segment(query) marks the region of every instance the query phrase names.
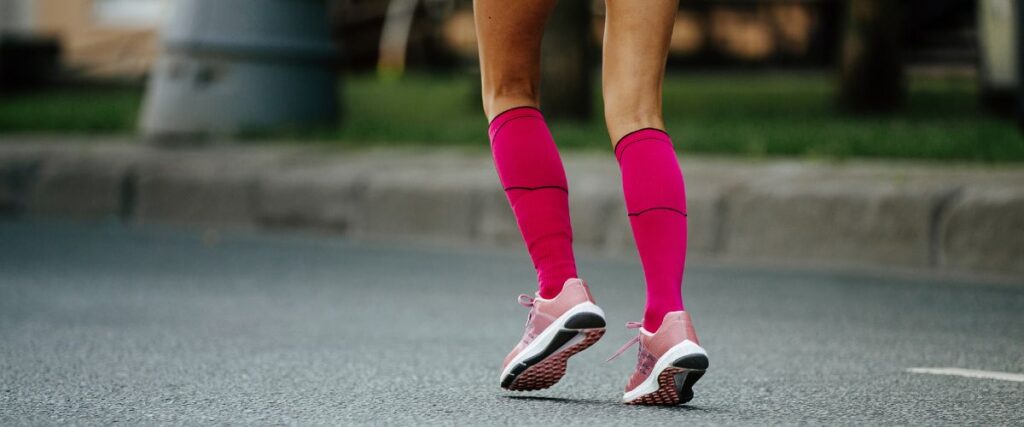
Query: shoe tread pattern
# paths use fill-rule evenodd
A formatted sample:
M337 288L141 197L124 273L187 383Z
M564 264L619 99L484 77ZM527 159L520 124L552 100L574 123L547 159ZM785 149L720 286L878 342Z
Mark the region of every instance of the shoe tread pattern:
M583 330L579 332L585 334L584 339L577 343L552 355L529 367L518 375L506 388L511 391L532 391L546 389L554 385L564 376L569 358L596 343L605 333L605 328Z
M692 386L702 377L705 372L704 370L693 370L669 366L664 369L658 376L658 390L641 396L625 403L633 405L649 405L666 406L677 405L689 402L693 397ZM677 384L677 379L681 379L682 384Z

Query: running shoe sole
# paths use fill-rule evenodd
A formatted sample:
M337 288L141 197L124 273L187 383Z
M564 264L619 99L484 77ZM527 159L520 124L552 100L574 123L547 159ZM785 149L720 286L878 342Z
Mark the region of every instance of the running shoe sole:
M650 387L647 381L632 391L625 394L623 399L625 403L635 405L676 405L689 402L693 397L693 385L704 375L709 364L707 355L703 353L691 353L676 358L661 369L656 378L657 388L653 391L636 396L630 396L637 393L638 388Z
M594 344L604 335L606 323L602 311L595 304L584 303L575 307L558 319L543 332L512 361L502 374L501 387L511 391L531 391L549 388L556 383L564 376L569 358Z

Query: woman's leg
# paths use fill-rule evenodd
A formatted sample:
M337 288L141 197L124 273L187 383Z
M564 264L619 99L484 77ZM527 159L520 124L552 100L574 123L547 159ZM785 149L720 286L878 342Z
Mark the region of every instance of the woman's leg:
M689 401L693 396L692 387L708 367L707 353L700 345L689 315L683 308L682 281L686 255L687 233L686 200L683 178L671 140L664 130L661 107L661 94L667 50L677 9L677 0L646 0L642 1L606 0L607 10L604 51L604 88L606 121L620 167L626 206L646 281L647 301L642 324L630 326L643 327L636 341L640 345L637 367L628 382L622 401L630 404L673 405Z
M559 294L565 282L577 275L572 246L572 232L569 214L567 181L560 156L542 115L539 110L540 48L545 24L554 4L554 0L474 0L474 9L481 65L483 106L490 123L489 133L495 166L538 274L539 294L542 298L552 298Z
M596 342L605 332L604 314L595 304L586 285L576 277L569 212L567 183L562 163L551 135L539 110L540 48L544 26L555 0L474 0L474 8L480 52L484 109L490 122L489 134L495 166L538 274L539 298L520 295L520 303L531 308L523 336L503 361L500 387L521 391L544 389L558 382L565 372L567 359Z
M607 14L604 45L603 86L606 121L622 174L624 195L630 221L645 274L647 295L643 326L647 331L657 331L667 313L683 310L681 286L686 253L687 225L684 183L672 143L665 131L662 115L662 85L668 47L678 6L677 0L647 0L641 1L607 0Z

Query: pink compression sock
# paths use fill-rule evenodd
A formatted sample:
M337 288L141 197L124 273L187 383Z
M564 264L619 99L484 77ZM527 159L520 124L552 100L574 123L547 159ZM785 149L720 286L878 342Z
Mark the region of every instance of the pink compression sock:
M633 132L620 139L614 151L620 166L626 207L645 276L647 295L643 326L647 331L656 332L667 312L683 310L682 283L687 244L687 222L685 188L682 174L670 137L663 131L649 128Z
M572 231L569 212L567 180L557 148L540 111L531 107L517 107L501 113L490 123L489 130L494 163L524 240L538 274L539 293L542 298L552 298L560 293L562 286L567 279L577 277L572 245Z

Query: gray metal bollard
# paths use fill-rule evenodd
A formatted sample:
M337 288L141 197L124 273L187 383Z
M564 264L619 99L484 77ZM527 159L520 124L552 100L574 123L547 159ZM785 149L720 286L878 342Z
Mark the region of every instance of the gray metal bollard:
M164 51L152 70L141 115L140 130L150 139L167 139L233 135L242 132L259 132L290 126L335 122L338 113L335 64L336 51L330 37L326 3L322 0L179 0L163 34Z

